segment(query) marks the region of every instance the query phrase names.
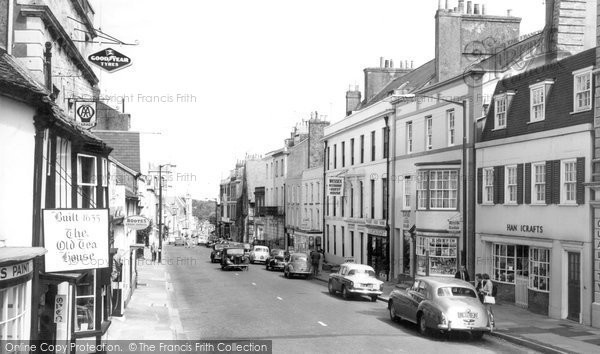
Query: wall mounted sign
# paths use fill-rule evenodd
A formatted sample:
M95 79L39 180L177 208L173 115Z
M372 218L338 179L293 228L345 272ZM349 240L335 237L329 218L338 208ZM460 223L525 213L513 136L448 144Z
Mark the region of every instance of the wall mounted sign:
M143 230L147 228L150 224L150 220L142 216L136 215L135 216L131 216L127 217L124 221L124 226L128 227L129 229L136 230Z
M506 228L507 231L516 232L539 233L543 233L543 226L537 225L523 225L508 224L507 223Z
M6 281L22 277L27 275L33 272L33 261L28 261L12 265L0 267L0 281Z
M54 323L63 323L65 322L66 314L66 295L56 295L55 298L54 320Z
M344 178L336 177L328 177L327 180L327 196L343 196L344 186Z
M108 209L44 209L43 214L43 227L45 247L48 251L45 257L45 267L47 272L55 272L105 268L109 267L109 218Z
M132 65L132 61L130 58L111 48L108 48L101 51L91 55L87 58L90 62L111 73L129 66Z
M75 108L74 112L75 116L75 121L81 126L86 129L90 129L97 125L97 101L75 101Z
M457 214L457 215L449 219L448 220L448 232L451 233L461 233L462 229L462 219L461 214Z

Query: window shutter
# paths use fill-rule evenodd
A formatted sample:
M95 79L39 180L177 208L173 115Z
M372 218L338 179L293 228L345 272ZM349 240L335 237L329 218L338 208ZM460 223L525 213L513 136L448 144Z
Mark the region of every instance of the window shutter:
M494 203L497 204L503 204L504 202L504 166L496 166L494 169L494 192L495 198Z
M523 204L524 179L523 177L524 165L522 164L518 164L517 167L517 204Z
M556 160L552 161L553 166L552 169L552 177L553 175L552 184L552 190L553 188L552 197L552 203L555 204L560 204L561 198L561 185L560 181L561 169L560 163L561 164L560 160Z
M531 183L532 185L531 176L531 163L527 163L526 165L525 163L524 174L524 203L527 204L531 204Z
M553 181L552 176L552 169L553 165L552 161L547 161L545 165L546 172L545 179L546 182L545 187L545 191L546 203L547 205L552 204L552 192L553 190L552 185Z
M477 202L478 204L482 204L483 198L483 185L482 187L483 181L483 170L482 168L478 168L477 173Z
M585 180L585 158L577 158L576 169L576 200L577 204L581 205L585 203L585 188L584 184Z

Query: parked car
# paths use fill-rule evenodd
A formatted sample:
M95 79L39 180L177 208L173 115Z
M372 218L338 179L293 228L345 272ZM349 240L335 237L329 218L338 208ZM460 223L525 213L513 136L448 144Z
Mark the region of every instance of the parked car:
M351 263L345 263L340 266L339 271L329 275L328 287L329 293L333 295L337 292L341 293L344 299L348 299L355 295L366 295L370 297L371 301L375 302L378 296L382 294L383 288L383 282L376 278L374 269L370 266L361 264Z
M285 265L285 251L282 249L272 249L269 256L265 262L266 264L266 270L283 270Z
M297 275L308 277L313 273L313 271L309 255L305 253L294 253L289 255L285 263L284 268L284 276L287 278Z
M185 245L186 241L183 237L175 237L174 244L174 246L181 246Z
M473 338L479 339L486 333L493 331L493 320L491 315L477 297L477 293L473 285L460 279L436 277L422 277L416 279L412 286L406 289L395 289L390 295L388 306L390 317L393 321L403 319L417 324L420 333L426 334L432 329L444 332L457 331L470 331Z
M248 270L249 258L245 254L243 246L230 246L226 247L222 250L221 265L221 269L224 270L238 269L239 270Z
M215 244L213 247L213 251L212 251L210 256L211 260L211 263L219 263L221 260L221 255L222 251L226 246L226 244Z
M266 246L254 246L252 250L249 255L251 264L252 263L259 262L265 262L266 264L266 261L269 257L269 248Z

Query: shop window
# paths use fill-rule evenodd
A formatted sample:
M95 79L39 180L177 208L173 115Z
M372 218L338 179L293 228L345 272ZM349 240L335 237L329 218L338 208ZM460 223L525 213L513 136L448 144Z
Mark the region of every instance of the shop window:
M530 248L529 251L529 288L532 290L547 292L549 291L550 269L550 249Z
M457 270L457 255L458 245L457 238L451 238L447 237L443 238L439 237L418 237L416 250L417 260L417 270L419 274L426 274L428 266L430 275L435 275L454 276Z
M0 306L2 306L0 313L0 341L28 340L30 331L30 303L31 281L0 290Z
M493 252L494 264L493 280L506 283L514 283L515 281L516 258L515 253L515 245L495 244Z
M78 283L76 289L76 324L75 331L78 332L95 330L96 306L95 308L96 294L96 284L95 273L93 270L88 272Z
M98 181L97 180L97 170L96 157L78 154L77 159L77 178L78 208L96 208L96 189Z

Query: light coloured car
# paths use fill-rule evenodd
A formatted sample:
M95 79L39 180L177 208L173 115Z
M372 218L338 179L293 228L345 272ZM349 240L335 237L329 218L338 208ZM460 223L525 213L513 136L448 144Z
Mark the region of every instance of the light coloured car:
M265 263L269 257L269 248L266 246L254 246L252 250L249 255L251 264L252 263L257 263L255 262Z
M493 331L493 318L486 308L480 301L473 285L460 279L440 277L422 277L416 279L411 287L406 289L395 289L390 295L388 303L390 318L394 321L403 319L417 324L420 333L424 335L433 330L444 332L457 331L469 331L474 339L479 339L486 333Z
M284 270L284 275L287 279L295 275L303 276L307 278L313 273L312 265L311 264L309 255L305 253L294 253L287 256L285 261Z
M340 267L339 271L329 275L328 287L329 293L333 295L337 292L341 293L345 300L355 295L365 295L370 297L372 302L376 301L378 296L382 294L383 290L383 282L376 278L374 269L370 266L361 264L351 263L343 263Z

